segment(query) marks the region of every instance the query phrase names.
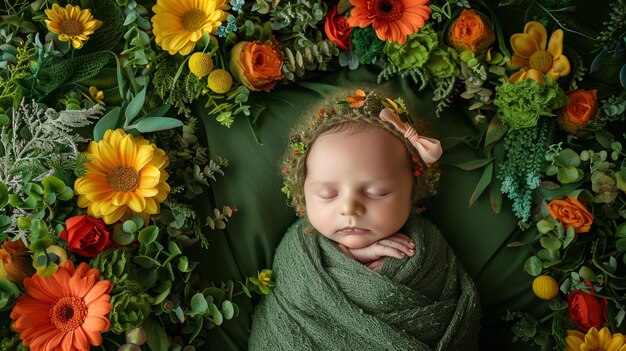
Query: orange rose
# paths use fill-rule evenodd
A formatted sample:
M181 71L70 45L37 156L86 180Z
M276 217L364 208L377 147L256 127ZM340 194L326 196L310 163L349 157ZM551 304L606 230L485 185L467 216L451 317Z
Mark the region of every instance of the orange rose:
M482 51L490 47L495 40L495 35L488 23L489 22L484 15L476 11L469 9L464 9L451 25L448 35L448 40L451 46L459 53L469 50L475 53Z
M557 199L553 200L548 203L548 210L551 216L556 220L562 223L565 229L573 227L576 233L585 233L589 231L593 220L593 216L581 202L572 197L569 196L565 199Z
M282 77L281 69L283 64L282 55L279 49L272 42L265 42L267 43L242 41L236 44L231 50L230 70L237 81L251 90L255 91L262 90L269 92Z
M7 238L0 249L0 264L3 264L6 275L8 279L18 283L22 283L24 279L33 275L36 271L32 264L32 258L27 248L21 240L12 241Z
M559 112L559 119L564 130L572 134L580 134L579 129L584 127L587 123L595 117L599 107L598 100L596 94L596 90L590 90L578 89L567 94L569 97L569 103Z

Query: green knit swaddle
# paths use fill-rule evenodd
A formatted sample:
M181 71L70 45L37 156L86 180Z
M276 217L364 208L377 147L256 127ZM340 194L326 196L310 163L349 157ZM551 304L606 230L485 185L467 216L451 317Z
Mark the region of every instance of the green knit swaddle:
M321 235L304 233L304 229L311 225L304 219L299 220L288 231L276 251L273 270L277 285L256 307L248 350L404 350L476 350L480 315L478 296L474 283L464 271L456 257L435 226L422 217L412 216L401 232L412 238L416 245L416 255L401 260L386 258L379 274L350 258L334 243Z

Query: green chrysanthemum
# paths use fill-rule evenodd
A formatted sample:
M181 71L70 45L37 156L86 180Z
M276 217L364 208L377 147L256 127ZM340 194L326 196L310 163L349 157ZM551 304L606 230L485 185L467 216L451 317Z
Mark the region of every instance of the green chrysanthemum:
M411 34L408 38L406 44L399 44L395 42L388 42L385 46L383 51L387 56L390 62L397 66L404 68L419 68L428 62L432 52L437 46L439 41L437 34L431 25L426 25L417 33Z

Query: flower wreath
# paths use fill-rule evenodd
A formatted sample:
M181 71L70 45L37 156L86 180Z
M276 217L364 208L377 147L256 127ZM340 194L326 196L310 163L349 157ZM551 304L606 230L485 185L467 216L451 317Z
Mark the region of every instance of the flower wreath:
M353 94L328 106L318 108L317 113L301 120L300 124L296 126L289 142L289 146L283 155L281 172L284 180L284 185L282 189L299 216L305 215L305 205L303 189L306 175L306 161L309 148L320 135L334 128L347 123L366 123L383 129L393 134L403 141L411 157L416 182L413 191L414 209L418 212L425 211L424 200L436 194L438 182L440 178L441 170L436 161L441 157L442 151L440 141L421 135L429 122L418 119L415 127L402 98L393 99L380 97L376 92L368 92L358 89Z

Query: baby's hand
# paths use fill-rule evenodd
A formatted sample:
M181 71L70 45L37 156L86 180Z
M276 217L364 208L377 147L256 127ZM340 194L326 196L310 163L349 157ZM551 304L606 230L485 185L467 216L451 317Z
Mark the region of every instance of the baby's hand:
M343 245L339 245L341 249L356 260L373 270L378 272L382 263L383 257L394 257L401 260L407 256L413 256L415 253L415 245L409 237L401 233L397 233L393 235L373 243L366 247L358 249L350 249Z

